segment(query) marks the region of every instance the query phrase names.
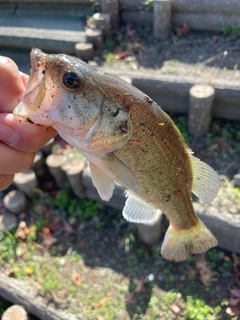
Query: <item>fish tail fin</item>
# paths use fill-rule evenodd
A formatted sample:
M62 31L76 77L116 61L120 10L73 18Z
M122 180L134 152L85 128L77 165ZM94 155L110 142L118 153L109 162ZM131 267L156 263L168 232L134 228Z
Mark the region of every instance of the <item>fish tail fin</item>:
M166 233L163 244L162 243L161 253L163 257L170 260L181 261L185 260L192 254L197 254L202 253L213 247L217 245L217 241L209 229L198 219L197 225L191 228L192 229L176 231L170 225Z

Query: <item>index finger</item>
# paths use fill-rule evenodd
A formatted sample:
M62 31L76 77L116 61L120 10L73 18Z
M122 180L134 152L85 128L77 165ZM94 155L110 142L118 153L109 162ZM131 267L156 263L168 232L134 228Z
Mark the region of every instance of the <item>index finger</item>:
M18 105L21 100L23 93L25 89L24 83L26 79L26 76L20 73L16 64L8 57L0 56L0 108L0 112L12 112L14 108Z

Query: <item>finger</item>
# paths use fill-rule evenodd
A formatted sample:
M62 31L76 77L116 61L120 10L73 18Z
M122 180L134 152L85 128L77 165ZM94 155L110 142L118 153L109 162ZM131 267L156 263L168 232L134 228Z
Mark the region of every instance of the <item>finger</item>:
M16 64L8 57L0 56L0 75L1 73L0 82L0 108L1 112L10 112L18 105L21 100L22 95L25 89L24 82L26 80L23 80Z
M48 142L52 138L58 133L51 127L42 126L30 123L31 122L24 121L12 114L2 113L4 114L0 114L0 140L11 147L20 151L30 152L34 152L40 148Z
M9 187L11 184L14 178L14 175L13 174L5 175L7 174L3 174L1 175L0 176L0 191L5 189Z
M35 155L35 153L28 153L19 151L12 148L2 143L0 143L0 154L5 156L1 156L0 173L1 174L13 174L19 172L25 171L26 170L32 165Z

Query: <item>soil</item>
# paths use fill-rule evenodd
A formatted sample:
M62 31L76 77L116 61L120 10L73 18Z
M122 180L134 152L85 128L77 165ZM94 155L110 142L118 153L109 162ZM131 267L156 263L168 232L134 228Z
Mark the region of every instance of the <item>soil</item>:
M69 276L69 271L76 271L82 276L78 294L69 299L66 305L66 293L63 293L64 303L59 302L49 293L40 292L46 299L46 303L54 303L59 308L68 309L77 314L82 314L84 319L184 319L197 319L196 315L192 318L190 314L184 314L189 296L202 300L209 308L221 305L222 310L217 315L210 312L206 315L195 306L198 313L202 313L202 319L230 319L226 314L231 289L240 289L240 278L233 266L234 259L231 252L227 252L218 248L209 251L204 258L209 264L213 274L206 286L203 282L197 264L199 257L190 258L187 262L177 263L167 261L158 256L164 233L158 243L152 247L146 246L137 239L136 230L132 229L121 217L120 213L114 212L114 218L110 209L102 205L96 216L89 219L78 218L73 222L70 214L65 210L59 210L49 205L48 199L60 192L53 188L43 203L39 202L35 208L33 202L23 218L29 224L39 222L39 213L44 215L45 223L42 227L49 228L53 236L59 241L49 249L50 258L62 256L66 261L66 269L61 266L63 280ZM100 67L107 68L114 65L123 70L176 74L178 75L209 76L236 81L240 81L240 54L240 40L234 40L221 34L189 32L185 37L172 34L171 38L163 42L153 40L148 29L135 30L132 25L130 29L123 28L108 45L104 52L96 56L95 61ZM240 168L239 122L214 119L209 133L196 141L187 132L187 118L183 115L171 115L184 135L186 141L199 158L208 163L231 180ZM184 303L177 313L170 308L173 302L167 303L166 292L180 292ZM60 222L55 228L53 222L59 214L77 233L68 233ZM68 258L72 251L82 257L81 262L69 263ZM10 267L6 262L1 268L3 273ZM37 235L37 242L41 244L41 230ZM136 292L137 281L142 283L142 287ZM109 53L114 54L114 59L109 59ZM41 253L36 253L37 257L45 256ZM99 229L99 222L105 221Z

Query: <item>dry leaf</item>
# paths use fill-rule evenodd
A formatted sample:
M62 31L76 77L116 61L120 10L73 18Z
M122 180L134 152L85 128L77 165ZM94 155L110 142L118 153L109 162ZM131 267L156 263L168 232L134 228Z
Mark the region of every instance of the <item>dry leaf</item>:
M63 229L66 233L71 234L76 233L76 232L72 227L66 220L62 219L63 223Z
M49 229L47 228L43 228L43 233L41 235L43 239L42 243L41 244L41 245L49 247L58 241L58 239L52 236Z
M178 36L186 36L190 29L190 26L186 23L184 23L182 28L176 28L176 32Z
M205 255L203 254L199 254L201 255L196 256L196 268L199 273L200 279L204 285L207 285L213 281L216 281L216 278L213 278L213 273L210 267L210 263L205 260Z
M92 308L96 309L97 308L101 307L103 305L107 302L107 298L105 297L103 297L99 302L92 304Z
M76 272L72 274L71 279L73 284L78 285L81 283L81 278L80 274L79 274Z

